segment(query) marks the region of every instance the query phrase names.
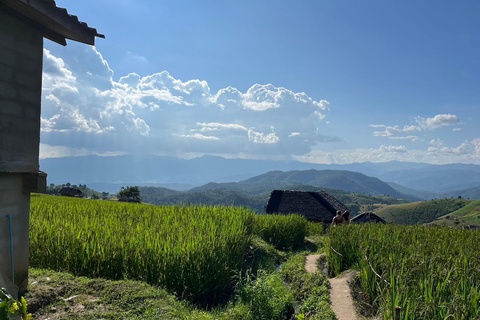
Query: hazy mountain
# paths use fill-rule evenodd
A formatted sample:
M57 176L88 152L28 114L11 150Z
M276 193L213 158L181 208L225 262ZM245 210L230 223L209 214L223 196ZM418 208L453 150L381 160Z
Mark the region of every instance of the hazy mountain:
M466 169L459 169L459 165L453 166L440 166L428 167L420 169L396 171L383 173L378 177L383 180L396 183L405 187L417 190L435 192L445 192L476 187L480 186L480 171L477 170L479 166L474 166L473 169L468 169L468 165L463 165Z
M311 170L329 170L352 171L358 172L368 176L395 183L414 190L442 192L471 188L480 186L480 166L462 164L440 165L400 162L396 161L381 163L358 163L343 165L325 165L306 163L295 161L252 160L244 159L229 159L213 156L205 156L188 160L171 157L139 157L131 155L129 156L107 157L90 156L84 157L52 158L40 160L40 169L48 173L48 182L58 184L69 182L79 184L98 184L95 189L112 192L124 185L144 185L161 186L181 190L194 186L199 186L211 182L238 182L270 171ZM345 188L349 181L344 181L341 186ZM355 186L351 184L350 189L357 190ZM335 185L335 182L324 182L323 183ZM387 195L393 192L385 189Z
M191 191L198 192L210 190L233 190L245 192L251 194L258 194L263 190L284 189L288 189L293 186L299 186L306 185L318 188L324 188L340 190L348 192L359 193L370 195L387 195L398 199L419 200L420 198L399 192L387 184L377 178L369 177L361 173L341 170L311 170L297 171L273 171L260 175L235 183L210 183L200 187L193 188Z

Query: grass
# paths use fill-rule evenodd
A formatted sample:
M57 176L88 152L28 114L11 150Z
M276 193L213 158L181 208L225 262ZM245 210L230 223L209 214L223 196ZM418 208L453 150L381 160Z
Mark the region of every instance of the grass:
M372 225L352 225L333 228L329 229L329 242L326 253L331 269L335 274L352 267L360 270L360 278L363 289L367 292L373 305L377 307L384 319L391 319L396 305L402 308L402 319L478 319L480 315L480 248L478 244L480 240L480 233L474 231L416 226ZM332 248L342 255L335 253Z
M136 279L155 285L163 286L176 295L193 303L206 306L216 304L227 299L233 289L235 276L245 265L244 257L251 243L253 223L253 214L249 211L241 208L225 207L160 207L149 205L132 204L65 198L50 196L32 197L31 210L30 241L30 266L70 272L79 275L112 279Z
M477 201L472 201L468 204L460 209L445 215L436 220L431 224L446 226L451 226L460 227L469 225L473 225L480 226L480 200L475 200Z
M265 240L277 248L282 249L292 248L303 244L307 231L307 220L302 216L291 214L293 215L256 215L254 223L254 233L258 235Z
M454 212L471 203L474 200L454 199L439 199L429 201L415 202L406 204L394 205L389 206L376 210L374 213L383 218L390 223L410 225L422 224L431 222L444 215Z
M310 252L301 252L294 255L286 262L282 266L280 273L285 281L289 286L296 301L296 308L295 312L298 317L308 315L308 319L321 319L323 320L336 319L334 314L330 307L329 294L329 283L327 278L321 271L314 273L307 273L305 270L305 262L306 256Z

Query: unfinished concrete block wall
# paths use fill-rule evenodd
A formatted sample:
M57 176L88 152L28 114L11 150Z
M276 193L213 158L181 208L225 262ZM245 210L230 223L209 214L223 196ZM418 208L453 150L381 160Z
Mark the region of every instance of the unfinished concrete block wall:
M39 172L40 113L42 78L43 37L39 30L27 22L6 11L0 11L0 286L12 287L13 279L21 294L25 289L28 283L29 216L30 192L35 191L28 188L28 177ZM12 256L10 248L11 240L13 245L13 257L14 273L12 273Z

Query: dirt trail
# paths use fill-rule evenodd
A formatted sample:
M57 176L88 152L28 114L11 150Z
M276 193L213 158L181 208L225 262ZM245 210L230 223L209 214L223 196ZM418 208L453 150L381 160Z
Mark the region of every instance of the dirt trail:
M317 262L321 255L308 255L306 258L305 268L308 273L313 273L317 271Z
M336 315L338 320L357 320L359 319L355 311L349 285L348 283L352 281L354 272L346 272L335 278L329 279L331 287L330 293L330 297L332 305L332 309ZM312 273L317 271L317 262L321 255L308 255L306 261L305 266L306 272Z

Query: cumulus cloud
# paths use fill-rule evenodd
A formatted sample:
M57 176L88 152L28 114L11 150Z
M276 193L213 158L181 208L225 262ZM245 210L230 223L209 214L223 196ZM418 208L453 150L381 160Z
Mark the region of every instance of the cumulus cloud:
M302 92L297 92L270 84L254 84L245 92L229 86L212 93L207 81L196 79L184 81L176 78L165 71L142 77L134 72L114 80L114 73L102 55L93 47L76 47L62 58L56 57L49 50L44 50L44 84L42 102L42 143L49 145L67 145L76 148L84 147L99 153L107 148L130 153L164 154L195 153L204 153L256 155L304 154L320 142L339 141L333 137L322 135L322 121L329 113L330 103L325 100L316 100ZM131 58L142 60L140 56L130 53Z
M432 131L443 127L456 125L461 124L460 120L456 115L448 114L438 114L431 118L426 118L418 116L415 119L416 124L412 125L405 125L401 127L397 125L395 126L390 126L379 124L370 125L370 127L384 129L380 131L374 131L374 136L381 137L387 137L390 139L397 139L410 140L414 142L418 141L422 141L423 139L415 135L412 135L412 133L424 131ZM454 131L458 131L462 128L455 128Z
M430 141L430 146L428 150L420 149L408 149L404 146L383 145L378 148L369 148L347 149L337 150L333 152L327 152L320 150L313 150L307 154L294 157L300 161L324 164L346 164L350 163L373 162L401 161L408 162L416 162L440 164L457 163L465 163L480 164L480 137L469 141L463 141L460 145L452 147L445 146L441 139L435 139Z
M448 154L467 155L478 156L480 159L480 139L477 138L471 141L466 140L456 147L450 147L444 146L444 141L440 139L436 139L429 141L432 146L428 148L428 152L435 155L442 154Z
M455 125L460 124L460 120L456 115L448 114L439 114L431 118L425 118L418 116L415 120L418 124L419 128L423 130L434 130L442 127Z
M386 145L382 145L380 148L380 150L384 152L399 153L405 153L407 152L407 148L406 147L401 145L399 146L395 146L391 145L387 146Z

